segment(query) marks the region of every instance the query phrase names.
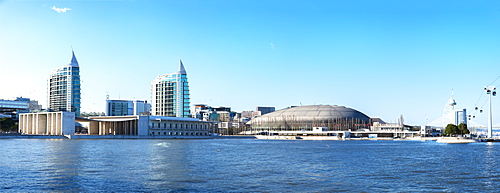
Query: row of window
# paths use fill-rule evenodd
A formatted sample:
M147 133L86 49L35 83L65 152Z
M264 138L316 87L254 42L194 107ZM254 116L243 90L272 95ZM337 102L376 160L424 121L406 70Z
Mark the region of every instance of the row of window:
M173 128L178 129L179 127L177 126L180 126L180 129L186 128L187 129L198 129L198 126L201 129L205 129L205 130L209 128L209 126L207 125L190 124L175 124L169 123L169 128ZM151 128L167 128L167 123L162 123L164 124L158 123L152 123ZM163 127L160 126L164 125L163 126ZM194 125L194 127L192 126ZM156 126L158 127L155 127ZM175 127L172 127L173 126Z
M169 136L209 136L209 133L207 132L201 132L203 133L195 132L151 132L150 135L155 136L155 135L162 136L160 135Z

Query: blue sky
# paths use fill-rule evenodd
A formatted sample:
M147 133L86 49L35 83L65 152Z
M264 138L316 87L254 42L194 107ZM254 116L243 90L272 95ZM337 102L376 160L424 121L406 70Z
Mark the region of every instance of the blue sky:
M103 111L106 94L112 99L131 99L150 100L150 82L158 75L177 71L180 56L188 73L192 104L204 103L213 106L230 106L234 111L252 110L257 106L274 106L278 109L298 105L326 104L347 106L361 111L371 117L378 117L394 123L402 114L408 124L425 124L439 118L453 88L458 108L467 108L471 113L476 105L486 110L484 87L492 82L494 86L500 86L500 80L493 82L500 74L500 2L492 1L264 1L257 0L245 1L70 1L5 1L0 2L0 98L9 99L21 96L38 100L46 107L46 80L52 70L70 62L72 45L81 68L83 111ZM497 96L493 101L494 115L500 113L500 102ZM476 122L486 125L486 114L476 113ZM500 116L494 116L494 123L500 123ZM64 12L55 10L69 8Z

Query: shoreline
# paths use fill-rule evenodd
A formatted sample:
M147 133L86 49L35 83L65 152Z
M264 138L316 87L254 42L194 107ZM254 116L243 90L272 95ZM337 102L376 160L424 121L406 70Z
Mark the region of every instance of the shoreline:
M388 140L397 141L435 141L448 137L420 137L398 138L383 137L375 138L370 138L366 137L360 138L345 138L345 139L336 137L316 136L305 137L301 136L274 136L252 135L232 135L210 136L142 136L120 135L33 135L11 134L0 134L0 139L76 139L76 140L80 139L84 140L85 139L248 139L271 140L293 140L316 141L324 140L325 141L329 140L340 141L350 141L379 140L390 141ZM500 140L490 139L474 139L478 142L500 142Z

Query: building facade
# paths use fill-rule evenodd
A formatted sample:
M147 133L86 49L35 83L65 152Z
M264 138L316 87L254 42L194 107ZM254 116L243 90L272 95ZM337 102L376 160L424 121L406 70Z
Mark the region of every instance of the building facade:
M41 113L25 113L19 115L19 133L22 133L34 135L73 135L75 132L75 114L70 112L45 112Z
M106 100L106 113L105 111L106 116L120 116L139 115L148 115L150 110L151 106L147 101L139 100L108 100L110 99Z
M212 136L216 127L213 122L202 121L192 118L169 117L159 116L144 116L140 115L124 116L103 116L83 118L81 117L75 117L74 113L68 112L44 112L42 113L26 113L20 115L19 128L19 132L32 135L75 135L75 121L84 126L86 131L86 136L97 136L101 135L112 136L142 136L146 138L149 136L153 138L206 138Z
M76 116L80 116L81 102L81 89L80 74L79 65L75 56L74 52L72 52L72 56L71 63L65 66L54 69L48 80L48 107L49 111L57 111L74 112Z
M37 112L42 110L42 106L37 103L39 102L35 100L31 100L28 98L17 97L15 100L6 100L0 99L0 117L6 117L15 118L17 114L22 113Z
M462 123L467 124L467 114L466 109L463 109L459 110L455 110L455 125L458 125Z
M268 113L274 112L275 111L275 107L256 107L256 111L260 111L261 112L260 115L264 115Z
M180 61L179 71L171 74L159 75L156 79L151 82L151 92L152 96L151 105L152 105L151 112L152 115L160 116L179 117L190 117L190 103L189 88L186 70L183 65L182 61Z

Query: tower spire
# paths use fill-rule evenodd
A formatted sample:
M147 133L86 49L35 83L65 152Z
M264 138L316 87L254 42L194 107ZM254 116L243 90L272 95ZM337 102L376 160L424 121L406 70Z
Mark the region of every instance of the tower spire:
M180 60L179 73L181 74L185 74L186 76L187 73L183 65L182 60Z
M79 65L74 53L73 48L72 51L72 56L71 63L69 65L73 67L79 67Z

